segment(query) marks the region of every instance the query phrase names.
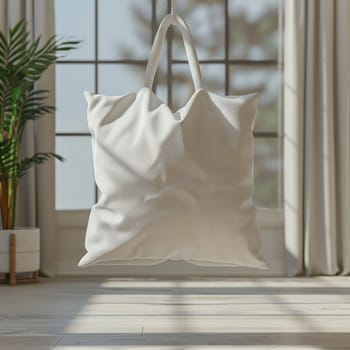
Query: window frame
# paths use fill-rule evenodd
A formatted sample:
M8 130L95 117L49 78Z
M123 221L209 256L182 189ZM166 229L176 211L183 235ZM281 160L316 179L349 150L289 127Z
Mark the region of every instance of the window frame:
M221 59L199 59L201 65L215 64L224 65L225 69L225 95L230 95L230 69L235 66L256 67L262 68L267 67L277 67L278 72L282 75L283 67L283 20L284 0L279 0L278 19L279 26L278 31L279 35L278 56L276 59L255 60L249 59L231 59L229 52L230 48L229 27L229 0L223 0L224 4L225 18L225 26L224 33L225 39L224 57ZM98 0L94 0L94 60L79 60L75 59L71 60L67 59L57 61L57 65L72 64L93 64L94 68L94 87L97 94L99 90L99 64L113 64L141 65L146 67L147 63L147 59L123 59L107 60L99 59L98 50L98 34L99 18L98 11L99 7ZM276 208L270 208L258 207L259 216L264 217L261 221L263 225L269 227L273 225L281 226L283 219L282 211L283 189L283 170L281 166L278 178L278 202ZM254 138L273 138L278 140L278 159L282 165L283 143L283 103L282 84L280 84L280 88L278 92L278 129L275 131L253 131ZM172 46L173 30L171 27L167 36L167 77L166 81L167 95L167 102L170 107L172 106L173 87L172 78L172 69L174 64L188 64L187 60L173 59ZM151 0L152 11L151 12L151 36L153 41L159 24L156 11L158 0ZM90 132L55 132L55 137L73 137L78 136L91 137ZM69 212L88 212L90 209L56 209L56 213L59 213L58 217L69 217ZM77 224L82 225L86 224L84 215L80 215L77 220ZM96 203L98 199L98 189L95 183L94 190L94 198ZM171 0L166 0L168 13L171 9ZM154 87L155 91L157 88L157 78L156 76Z

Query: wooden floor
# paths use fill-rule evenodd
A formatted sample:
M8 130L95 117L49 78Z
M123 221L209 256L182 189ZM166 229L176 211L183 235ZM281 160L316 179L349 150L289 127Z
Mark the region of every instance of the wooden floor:
M15 287L0 284L0 350L39 350L54 349L59 350L162 349L217 349L221 350L232 349L250 350L255 349L323 349L350 349L350 277L287 278L211 279L172 280L158 279L76 278L61 277L50 279L42 278L39 284L22 284Z

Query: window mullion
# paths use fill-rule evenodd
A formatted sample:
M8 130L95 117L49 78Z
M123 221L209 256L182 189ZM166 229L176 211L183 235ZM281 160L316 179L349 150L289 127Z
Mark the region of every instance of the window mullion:
M95 0L94 4L95 8L95 21L94 26L95 42L95 46L94 50L95 58L94 56L95 62L94 61L95 74L95 91L97 94L99 90L98 79L98 0ZM96 182L95 182L94 186L95 196L94 194L96 204L98 201L98 188Z
M167 102L169 106L172 110L173 107L172 104L172 86L173 82L172 67L172 52L173 32L173 26L171 26L167 34L167 86ZM171 10L171 0L168 0L168 12L172 11Z
M230 41L229 34L229 17L228 4L228 0L225 0L225 5L224 3L225 9L224 8L225 14L225 95L229 95L230 83L230 69L228 61L229 61L229 39Z

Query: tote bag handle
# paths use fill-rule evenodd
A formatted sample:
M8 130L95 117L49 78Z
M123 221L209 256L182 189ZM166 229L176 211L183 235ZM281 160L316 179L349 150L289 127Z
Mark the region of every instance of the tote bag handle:
M167 31L171 25L176 25L180 29L184 43L184 45L194 85L195 90L201 89L202 83L200 67L195 49L193 44L193 40L188 25L180 16L172 14L168 14L162 21L157 31L151 51L150 57L147 64L145 76L145 86L151 89L159 63L163 44Z

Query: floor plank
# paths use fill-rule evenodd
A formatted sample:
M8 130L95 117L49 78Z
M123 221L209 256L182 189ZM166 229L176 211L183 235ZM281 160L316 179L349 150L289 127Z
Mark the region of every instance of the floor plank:
M40 350L53 349L57 350L138 349L189 349L194 350L223 349L269 349L292 350L311 349L332 350L350 349L350 279L346 277L290 278L234 278L172 279L138 279L57 277L56 279L41 278L40 283L25 284L12 287L0 285L0 350Z

